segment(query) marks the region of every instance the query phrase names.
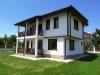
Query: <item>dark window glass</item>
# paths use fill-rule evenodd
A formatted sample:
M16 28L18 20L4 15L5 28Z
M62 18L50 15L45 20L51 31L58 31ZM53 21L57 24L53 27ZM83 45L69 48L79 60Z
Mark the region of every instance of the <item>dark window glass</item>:
M57 39L48 39L48 50L57 50Z
M57 17L55 18L54 19L54 29L59 28L59 18Z
M69 42L70 50L75 50L74 44L74 40L70 40Z
M46 21L46 30L50 30L50 19L49 19L47 20Z
M78 20L74 19L74 28L75 30L79 30L79 25Z

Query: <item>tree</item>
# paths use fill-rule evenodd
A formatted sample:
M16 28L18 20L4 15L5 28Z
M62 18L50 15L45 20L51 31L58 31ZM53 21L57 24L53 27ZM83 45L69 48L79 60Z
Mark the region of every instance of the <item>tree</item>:
M4 40L5 48L6 48L8 44L8 40L7 35L4 35Z
M96 29L95 33L93 33L92 41L93 45L99 48L100 44L100 29Z
M91 47L92 43L91 40L84 40L84 47L86 51L89 47Z
M0 38L0 48L3 48L4 46L4 42L3 38Z
M16 36L15 35L11 35L8 39L8 42L9 46L14 47L12 46L16 44Z

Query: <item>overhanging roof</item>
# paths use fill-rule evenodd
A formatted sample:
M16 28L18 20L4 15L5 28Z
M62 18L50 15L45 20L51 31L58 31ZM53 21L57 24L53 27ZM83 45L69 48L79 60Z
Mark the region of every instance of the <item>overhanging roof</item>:
M74 16L80 19L83 25L86 26L88 25L88 20L78 11L76 10L78 9L76 9L71 5L65 8L60 9L49 13L39 16L35 16L28 19L22 21L15 24L17 26L25 26L25 23L28 22L35 20L37 19L35 18L40 18L38 19L43 18L49 16L50 16L61 13L61 12L65 12L66 11L72 14L72 16Z

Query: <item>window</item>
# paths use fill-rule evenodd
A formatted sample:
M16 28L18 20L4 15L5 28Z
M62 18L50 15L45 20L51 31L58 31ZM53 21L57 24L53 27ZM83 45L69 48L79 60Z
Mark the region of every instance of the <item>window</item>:
M48 50L57 50L57 39L48 39Z
M75 30L79 30L78 20L74 19L74 28Z
M54 19L54 29L59 28L59 18L57 17L55 18Z
M70 50L74 50L75 49L74 44L74 40L70 40L69 42Z
M50 19L49 19L47 20L46 21L46 30L50 30Z

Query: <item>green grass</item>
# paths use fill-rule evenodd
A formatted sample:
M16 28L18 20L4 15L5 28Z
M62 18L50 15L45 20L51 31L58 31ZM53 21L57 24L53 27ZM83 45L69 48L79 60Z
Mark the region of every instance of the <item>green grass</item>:
M100 75L100 55L91 54L91 55L87 57L73 62L67 63L56 62L47 60L31 61L32 60L23 59L10 56L10 55L14 53L12 52L10 52L0 51L0 75Z

